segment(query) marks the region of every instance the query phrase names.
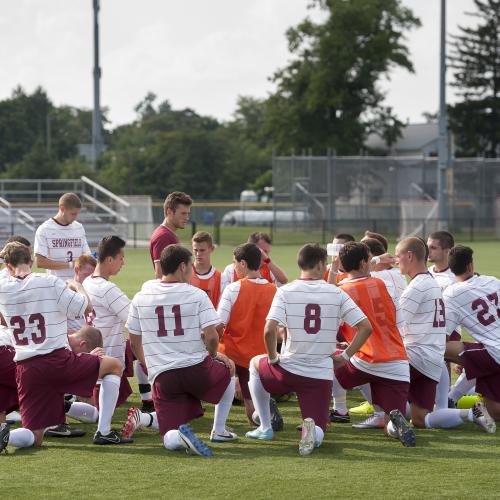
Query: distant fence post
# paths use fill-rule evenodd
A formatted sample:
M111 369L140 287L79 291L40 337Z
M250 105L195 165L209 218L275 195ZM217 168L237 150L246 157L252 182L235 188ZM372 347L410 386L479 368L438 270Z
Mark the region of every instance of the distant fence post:
M269 231L271 240L274 244L274 225L272 221L269 224Z
M322 244L325 244L326 242L326 221L324 218L322 221Z
M215 221L214 224L214 232L213 236L215 243L215 244L220 245L220 225L221 225L220 221Z
M193 237L196 232L197 225L196 221L191 221L192 235Z
M134 248L137 248L137 224L134 220L133 225L133 232Z

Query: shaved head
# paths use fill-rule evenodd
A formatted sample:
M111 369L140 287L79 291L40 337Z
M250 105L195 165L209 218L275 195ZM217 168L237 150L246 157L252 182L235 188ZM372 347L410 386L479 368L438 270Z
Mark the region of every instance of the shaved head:
M424 242L420 239L416 237L408 237L399 242L397 246L399 251L402 253L408 252L412 252L416 260L420 262L425 262L427 253L426 248Z

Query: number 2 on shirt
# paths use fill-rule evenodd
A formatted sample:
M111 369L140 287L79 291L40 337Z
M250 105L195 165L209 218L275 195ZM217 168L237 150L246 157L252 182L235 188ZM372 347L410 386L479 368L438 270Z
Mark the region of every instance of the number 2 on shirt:
M158 324L157 337L164 337L168 336L167 330L165 324L165 320L164 307L160 305L155 308L155 312L157 316L158 320ZM184 331L182 327L182 321L180 309L180 305L173 305L171 310L174 316L175 328L173 332L175 336L179 336L184 335Z
M472 302L471 306L473 311L478 310L477 314L477 318L480 323L484 326L488 326L496 320L495 316L489 312L489 306L485 299L479 298ZM485 298L497 307L496 309L498 318L500 318L500 309L498 308L499 302L497 293L492 293Z

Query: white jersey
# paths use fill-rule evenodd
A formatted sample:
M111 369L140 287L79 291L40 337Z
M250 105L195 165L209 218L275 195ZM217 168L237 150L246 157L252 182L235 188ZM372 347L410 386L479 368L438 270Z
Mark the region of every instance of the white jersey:
M81 223L75 221L67 225L60 224L55 219L51 218L46 221L38 227L35 234L34 253L58 262L69 262L74 261L82 254L91 253L86 238L85 231ZM63 279L73 279L74 272L73 269L50 270L46 270L47 274L55 275Z
M407 352L410 364L419 371L433 380L439 381L442 371L446 339L446 324L445 307L440 287L430 273L422 273L415 276L410 282L401 296L399 301L404 323L401 332Z
M4 267L4 268L0 270L0 281L2 280L10 277L10 275L9 271L7 267Z
M87 298L67 288L64 282L55 276L48 276L44 274L32 273L23 278L11 277L7 280L3 280L0 285L0 311L9 327L12 343L16 350L15 361L21 361L36 356L48 354L57 349L68 347L67 332L67 318L75 317L83 314L87 306Z
M446 310L447 333L450 334L461 326L477 341L483 344L490 355L500 364L500 280L491 276L473 276L467 280L450 285L443 294Z
M226 286L231 283L235 282L235 273L234 264L228 264L222 273L222 278ZM271 282L273 283L278 287L282 285L277 279L271 271L270 270Z
M452 271L449 268L449 267L441 271L437 271L434 266L428 268L429 271L436 280L442 291L444 291L447 287L456 282L456 278Z
M381 279L386 285L392 297L392 294L391 290L394 290L394 295L398 301L401 296L407 285L405 277L400 272L399 268L392 268L387 270L375 271L370 271L371 276Z
M306 377L329 380L333 380L333 362L331 355L336 349L336 338L338 329L342 321L354 326L367 317L348 295L339 288L322 280L305 280L299 279L285 285L277 290L266 320L274 320L287 327L288 332L285 344L280 355L280 365L289 372Z
M120 359L124 364L125 360L125 347L124 324L127 320L129 311L130 301L117 285L104 278L90 275L83 281L83 286L89 297L93 307L92 313L93 317L92 322L94 327L98 328L101 332L103 340L103 347L105 354Z
M207 357L208 353L202 338L202 330L210 326L219 324L218 316L210 300L205 292L186 283L172 283L159 280L151 280L143 284L141 291L136 294L132 301L127 322L129 333L133 335L142 335L142 344L150 382L154 382L155 378L164 371L192 366L200 363Z
M8 328L2 325L0 325L0 347L6 346L11 347L13 346L10 334Z

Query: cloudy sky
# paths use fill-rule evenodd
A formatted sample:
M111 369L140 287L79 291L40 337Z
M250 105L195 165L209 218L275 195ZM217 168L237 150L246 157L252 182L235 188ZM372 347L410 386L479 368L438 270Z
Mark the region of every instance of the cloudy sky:
M289 56L284 35L286 29L312 13L307 10L308 0L114 0L101 0L101 29L102 105L108 107L113 125L134 120L134 107L150 90L158 95L159 100L168 99L175 108L191 107L201 114L207 114L223 120L231 118L238 95L265 96L274 88L268 78L276 69L285 65ZM90 108L92 104L92 0L2 0L0 15L0 100L10 96L13 88L20 85L30 92L39 85L46 89L54 103ZM408 41L416 71L413 75L396 70L384 85L387 91L387 101L403 120L422 121L421 112L438 110L439 34L440 0L403 0L404 4L412 8L423 24L421 28L409 34ZM456 25L473 23L463 12L473 10L473 0L448 0L448 32L456 32ZM450 89L448 99L454 98Z

